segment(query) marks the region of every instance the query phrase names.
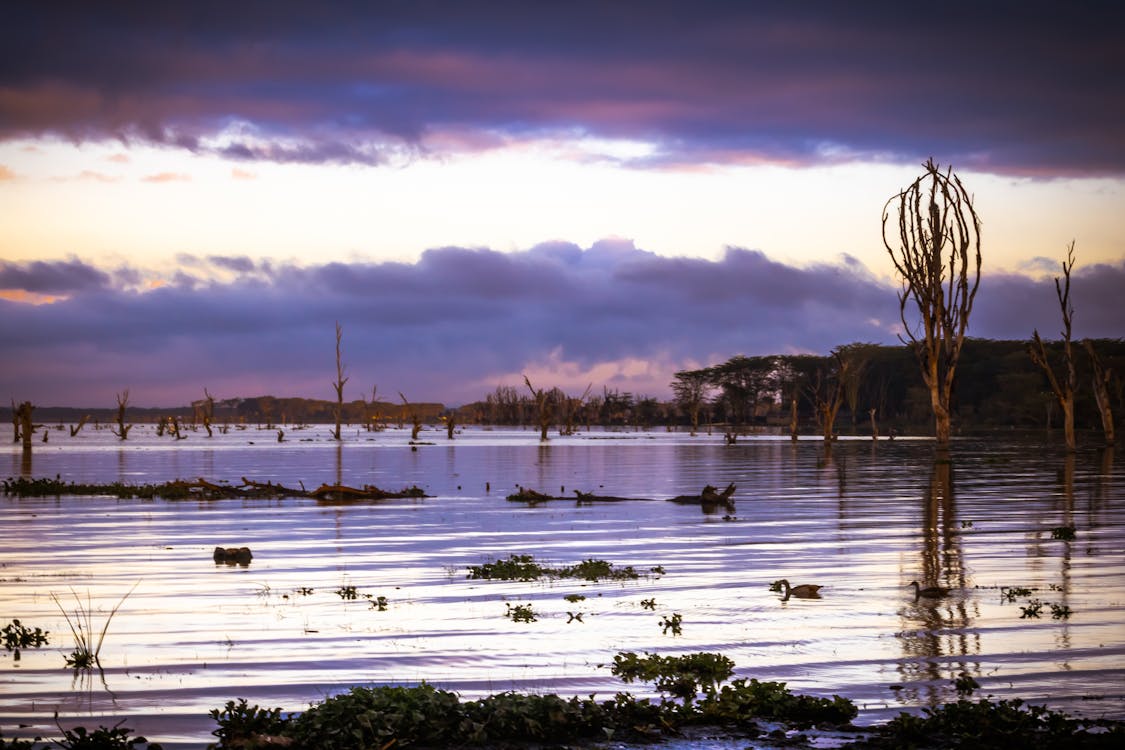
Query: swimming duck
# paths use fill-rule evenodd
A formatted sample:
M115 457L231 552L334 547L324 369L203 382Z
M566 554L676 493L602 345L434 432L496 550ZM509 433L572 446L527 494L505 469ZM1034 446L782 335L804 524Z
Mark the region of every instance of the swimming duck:
M783 600L787 600L791 596L799 598L820 598L819 591L822 587L821 585L807 584L802 584L791 588L788 579L781 579L775 583L784 588L784 595Z
M917 581L912 581L909 585L914 587L915 591L915 599L924 598L940 598L948 596L950 592L950 589L937 586L922 588Z

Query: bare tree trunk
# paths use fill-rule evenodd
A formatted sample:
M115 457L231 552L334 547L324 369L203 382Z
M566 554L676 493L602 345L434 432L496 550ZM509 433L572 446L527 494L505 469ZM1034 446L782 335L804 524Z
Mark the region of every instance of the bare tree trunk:
M1059 277L1055 278L1056 291L1062 314L1064 326L1063 332L1065 379L1061 383L1048 359L1045 346L1038 333L1037 329L1033 331L1033 341L1028 350L1031 359L1045 372L1056 399L1063 413L1065 442L1069 452L1076 451L1076 441L1074 423L1074 407L1077 379L1071 343L1071 337L1073 308L1069 300L1071 271L1074 265L1074 244L1073 240L1068 249L1067 259L1061 264L1066 283L1060 283Z
M28 400L20 404L18 408L19 432L22 442L22 448L25 453L30 453L32 449L32 438L35 427L32 421L32 413L35 407Z
M70 427L70 436L75 437L82 429L88 421L91 415L84 415L75 426Z
M20 432L20 419L19 408L14 401L13 397L11 400L11 416L13 428L13 442L17 443L20 442L21 437Z
M212 424L214 413L214 398L204 386L204 392L206 400L206 404L203 416L203 424L209 437L213 437Z
M132 426L125 423L125 414L129 398L129 390L125 389L122 393L115 394L118 408L117 419L118 429L111 431L122 441L127 440L128 433Z
M335 428L332 434L333 438L338 441L341 440L341 422L343 406L343 390L348 378L343 376L344 370L341 360L341 350L342 328L337 321L335 326L336 334L336 359L337 379L333 384L337 397L337 402L334 408Z
M869 412L871 427L872 440L878 440L878 430L876 418L876 408L870 408Z
M798 438L798 403L797 396L793 395L791 398L790 419L789 426L791 440L796 441Z
M1093 370L1093 388L1096 402L1102 422L1105 444L1111 447L1115 442L1115 432L1109 388L1110 381L1113 374L1111 370L1105 368L1096 352L1093 343L1090 339L1086 339L1082 342L1090 357Z
M540 441L544 442L548 441L548 433L553 417L550 405L547 391L543 389L536 390L532 385L528 377L525 374L525 382L537 402L538 414L540 425Z
M931 159L924 164L925 174L886 203L883 214L883 240L903 284L899 297L904 334L900 339L911 345L918 360L924 382L930 392L935 421L935 436L939 447L947 447L951 437L951 400L954 377L975 295L980 283L980 221L975 211L972 198L950 168L944 175ZM898 224L897 249L888 238L888 207L897 203ZM918 328L907 320L907 302L913 299L919 315Z

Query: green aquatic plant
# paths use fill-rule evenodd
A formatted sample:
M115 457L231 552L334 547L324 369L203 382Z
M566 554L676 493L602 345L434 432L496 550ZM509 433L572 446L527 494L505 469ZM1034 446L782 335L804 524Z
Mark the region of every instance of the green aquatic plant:
M238 701L228 701L223 709L212 709L209 714L219 727L211 732L220 742L208 746L209 750L216 748L252 748L262 741L262 737L280 736L287 729L288 721L282 714L282 708L264 709L257 706L249 706L245 698Z
M885 724L874 729L874 734L855 746L869 748L971 748L975 750L1002 750L1013 747L1064 748L1108 748L1120 746L1125 737L1125 723L1095 719L1076 719L1041 706L1030 706L1018 699L993 701L985 698L975 702L963 699L935 708L924 708L921 716L902 713Z
M1053 539L1069 541L1073 541L1076 537L1076 527L1072 526L1059 526L1051 529L1051 534Z
M583 601L587 598L583 595L577 594L569 594L564 597L565 601L572 603L576 603L580 601Z
M65 750L135 750L139 746L147 746L147 750L163 750L159 743L151 742L142 736L131 736L132 729L122 726L124 719L112 727L101 725L91 732L81 725L68 730L63 728L58 722L58 716L56 712L55 721L62 735L62 739L54 741L57 745Z
M717 684L729 678L733 674L734 662L719 653L700 652L679 656L663 656L653 653L647 653L642 657L633 652L619 652L614 658L611 673L627 684L636 681L652 683L658 690L690 702L701 689L705 692L713 692Z
M358 598L357 588L353 585L343 585L336 589L337 594L341 599L350 600L354 600Z
M75 641L75 647L71 654L65 658L67 666L79 670L87 670L100 665L100 652L111 622L122 605L138 586L139 581L119 600L106 617L100 632L95 636L93 607L88 592L85 604L75 591L70 589L75 601L76 609L72 612L68 612L56 594L51 593L51 597L64 617Z
M557 568L546 567L535 561L532 555L522 554L511 554L507 559L499 559L474 566L469 566L467 579L531 581L547 578L572 578L594 582L602 580L620 580L637 579L642 575L631 566L619 568L604 560L588 559L574 565Z
M1021 619L1036 618L1040 618L1040 613L1043 607L1043 603L1038 599L1033 599L1028 601L1027 606L1021 606Z
M654 610L656 606L656 601L654 597L649 598L641 600L640 605L644 609L650 610Z
M505 616L515 622L536 622L537 618L530 604L520 604L513 606L510 604L506 604L507 610Z
M682 616L678 613L674 613L670 616L663 616L661 620L662 633L666 635L670 629L674 636L682 635Z
M373 597L369 596L371 608L378 611L387 611L388 607L388 599L384 596Z
M1034 589L1023 587L1001 587L1001 597L1010 603L1014 602L1017 598L1031 595L1033 593Z

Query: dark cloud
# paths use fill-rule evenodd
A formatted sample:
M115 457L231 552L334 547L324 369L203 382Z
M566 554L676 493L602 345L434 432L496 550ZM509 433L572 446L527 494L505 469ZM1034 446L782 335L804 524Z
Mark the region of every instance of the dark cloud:
M104 287L109 283L110 278L108 274L77 259L51 262L37 261L19 263L0 260L0 290L18 290L47 295L62 295Z
M557 241L514 253L452 247L427 251L418 263L333 263L308 267L220 257L207 258L209 265L239 272L233 281L216 281L201 275L201 262L148 292L110 280L150 278L148 272L117 270L111 275L78 262L5 264L0 272L9 288L70 293L69 300L37 306L0 300L0 350L6 352L0 391L45 404L111 404L114 391L130 386L140 403L174 405L195 398L203 385L226 396L266 393L330 397L335 321L344 326L343 356L357 394L377 382L382 392L453 403L480 398L503 379L531 368L571 367L582 373L607 362L646 361L655 375L645 381L610 384L663 397L675 369L720 361L739 353L827 352L836 345L856 341L894 343L898 319L897 288L874 277L853 258L800 268L773 261L759 251L732 248L718 261L656 256L619 239L584 248ZM1035 328L1056 339L1060 320L1052 279L1033 280L1019 276L984 276L969 334L981 337L1026 339ZM1078 268L1074 275L1075 337L1117 337L1125 314L1125 264Z
M862 158L919 162L932 155L955 166L1029 175L1120 174L1125 168L1125 56L1120 54L1125 5L1105 2L1064 4L1043 0L945 4L932 10L896 3L645 2L491 3L193 3L19 3L7 9L0 39L0 137L53 133L76 139L113 137L152 142L248 160L381 164L396 155L417 153L427 134L444 131L519 136L581 133L656 141L661 149L644 163L720 161L754 158L820 163Z

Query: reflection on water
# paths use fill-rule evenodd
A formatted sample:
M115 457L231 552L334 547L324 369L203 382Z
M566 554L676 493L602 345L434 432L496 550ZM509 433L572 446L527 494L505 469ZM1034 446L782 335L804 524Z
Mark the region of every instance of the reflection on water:
M411 449L408 430L352 434L342 444L327 438L327 428L290 429L281 444L270 433L247 430L168 443L137 427L126 445L95 429L36 448L32 467L17 446L10 455L10 472L98 482L158 482L180 477L382 487L421 486L430 498L328 505L302 498L169 502L80 497L0 499L0 615L51 631L50 647L1 658L0 726L49 732L53 710L77 718L129 716L129 726L164 742L202 746L213 726L206 713L233 698L296 709L357 684L428 682L470 698L504 689L607 695L625 688L605 668L617 651L719 651L736 661L736 676L785 681L794 690L856 699L864 722L883 720L899 710L953 699L950 679L967 672L989 695L1030 699L1078 713L1125 718L1125 627L1125 504L1112 452L1054 454L1026 441L960 442L945 456L924 441L740 439L669 433L585 433L540 444L537 431L472 430ZM592 558L666 572L623 583L469 581L466 567L514 553L529 553L552 565ZM101 657L105 677L73 681L62 660L72 647L65 621L49 594L90 596L96 628L123 594L139 582L109 627ZM735 483L736 510L707 513L663 499ZM589 505L561 499L529 507L505 499L518 485L571 498L575 490L630 499ZM783 598L768 587L779 578L823 586L820 599ZM254 550L249 567L214 565L213 548L245 546ZM947 598L914 600L910 580L952 588ZM531 604L538 621L516 624L504 616L507 604ZM661 617L682 615L682 635L661 631ZM1043 602L1040 618L1020 617L1032 598ZM1008 602L1001 588L1026 587L1031 593ZM1056 527L1075 527L1075 539L1055 538ZM371 605L378 595L388 599L386 612Z

